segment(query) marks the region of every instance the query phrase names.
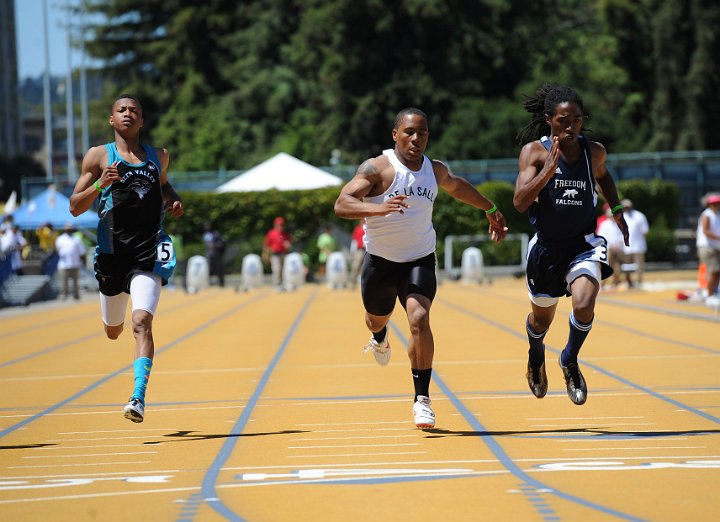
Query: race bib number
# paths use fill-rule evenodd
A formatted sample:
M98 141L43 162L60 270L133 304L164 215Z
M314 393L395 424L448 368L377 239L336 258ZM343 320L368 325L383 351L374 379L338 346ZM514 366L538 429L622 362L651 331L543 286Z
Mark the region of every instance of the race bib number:
M156 260L162 263L166 263L173 259L174 255L172 242L162 242L157 245L157 255Z
M597 240L592 242L593 249L592 250L587 258L589 260L601 262L606 263L608 258L607 253L607 246L604 240L598 237Z

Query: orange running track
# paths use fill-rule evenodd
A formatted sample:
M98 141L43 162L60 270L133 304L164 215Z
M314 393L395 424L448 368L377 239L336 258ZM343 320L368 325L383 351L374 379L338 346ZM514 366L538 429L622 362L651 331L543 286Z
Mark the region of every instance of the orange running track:
M720 481L720 320L714 311L699 304L676 301L674 279L694 280L694 274L649 274L647 291L603 292L599 297L594 326L579 359L589 387L589 401L579 408L569 401L556 359L566 340L570 299L562 300L546 341L550 391L542 401L533 397L524 378L528 347L523 325L529 308L523 279L499 279L486 286L443 282L431 312L436 348L431 395L438 422L435 430L416 430L412 421L412 380L404 350L408 329L402 309L397 307L389 330L394 357L388 367L380 367L361 349L368 338L358 292L311 285L283 294L267 288L244 293L214 287L195 295L164 289L154 329L157 352L148 390L145 422L136 425L123 418L122 409L132 389L132 335L129 326L118 341L107 340L102 333L97 299L0 311L0 520L7 521L310 521L521 520L525 521L602 520L720 520L717 492Z

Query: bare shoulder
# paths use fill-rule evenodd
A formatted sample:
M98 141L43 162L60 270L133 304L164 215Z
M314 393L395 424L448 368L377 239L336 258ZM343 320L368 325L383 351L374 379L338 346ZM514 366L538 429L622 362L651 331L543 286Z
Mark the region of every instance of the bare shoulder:
M587 141L591 152L592 157L594 161L599 161L603 162L605 160L607 153L605 148L603 144L599 142L593 141Z
M378 155L380 156L373 157L366 160L359 166L358 171L359 174L375 174L379 173L383 170L390 166L389 158L384 155Z
M107 149L103 144L98 146L94 146L88 149L88 151L85 155L83 162L87 167L93 166L97 166L101 168L107 164Z
M386 155L380 155L368 159L361 163L357 170L356 175L365 178L375 178L380 177L390 169L393 167Z
M447 164L440 160L432 159L431 164L437 181L440 183L451 174L451 170Z
M169 152L166 148L160 147L156 148L155 148L159 161L160 161L163 168L167 168L169 161L170 156Z
M169 150L163 147L156 147L155 149L158 156L161 160L169 158Z
M542 144L540 140L536 140L529 142L524 145L521 150L521 154L525 153L526 154L538 154L547 153L547 151Z
M446 172L450 170L449 166L441 160L433 159L432 158L431 162L433 169L437 174L438 170Z
M535 140L525 144L522 148L519 155L520 163L525 165L534 164L540 162L544 162L548 152L539 140Z

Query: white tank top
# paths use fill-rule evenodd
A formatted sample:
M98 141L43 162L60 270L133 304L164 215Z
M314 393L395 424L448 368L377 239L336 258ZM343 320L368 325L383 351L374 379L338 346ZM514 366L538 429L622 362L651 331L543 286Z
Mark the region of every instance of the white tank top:
M720 240L708 238L703 231L702 222L702 217L707 216L709 220L709 230L711 233L720 235L720 217L710 208L706 208L702 213L698 220L698 224L696 236L696 245L698 248L703 247L709 247L715 249L720 249Z
M364 202L381 203L397 195L404 194L411 196L404 202L409 206L403 213L393 212L385 216L374 216L366 218L364 227L365 233L364 240L367 252L394 262L406 262L421 258L435 251L436 234L432 224L433 204L437 194L437 183L430 159L424 156L422 165L419 171L412 171L401 163L392 149L382 151L389 159L396 172L393 182L383 194L371 197L365 197Z

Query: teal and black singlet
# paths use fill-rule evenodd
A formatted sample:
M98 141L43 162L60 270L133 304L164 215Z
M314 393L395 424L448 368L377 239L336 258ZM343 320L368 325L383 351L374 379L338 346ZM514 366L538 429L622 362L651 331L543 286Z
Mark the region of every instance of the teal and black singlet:
M151 272L161 276L162 283L166 284L175 266L175 257L170 240L162 229L164 214L162 191L160 183L161 165L155 149L148 145L142 145L146 153L146 160L139 164L130 164L120 156L114 143L107 143L106 147L108 154L108 165L118 162L117 166L120 178L102 191L98 211L100 219L98 226L98 241L95 258L95 272L103 294L111 296L124 291L129 293L129 286L133 274L139 272ZM159 260L159 250L167 257Z
M130 164L121 158L114 143L105 144L108 154L108 165L119 162L117 166L121 178L104 189L101 196L98 212L100 219L98 226L98 253L118 255L144 265L145 262L151 271L156 258L156 246L164 215L162 191L160 184L161 165L154 147L142 145L146 153L146 160L139 164Z

